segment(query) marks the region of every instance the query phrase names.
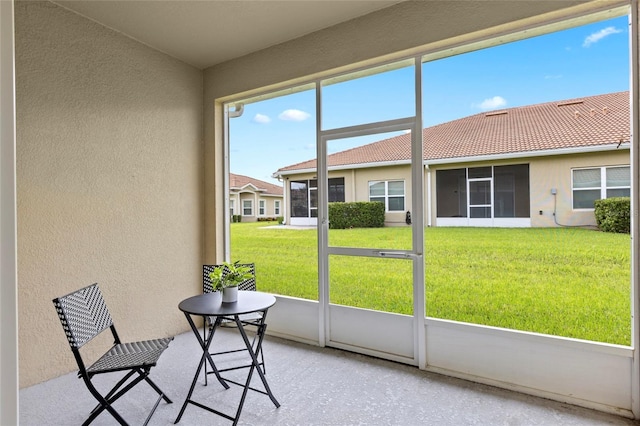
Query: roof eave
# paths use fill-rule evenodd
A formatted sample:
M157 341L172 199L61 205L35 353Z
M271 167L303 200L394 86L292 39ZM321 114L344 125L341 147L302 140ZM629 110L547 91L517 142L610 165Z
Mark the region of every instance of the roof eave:
M486 161L549 156L564 155L597 152L612 151L623 149L630 150L630 144L625 141L622 145L612 144L588 146L565 148L519 152L503 154L494 154L474 156L455 157L428 160L423 161L425 166L458 163L479 162ZM394 160L396 161L365 163L351 165L329 166L328 171L346 170L403 165L408 165L412 162L409 160ZM273 173L273 178L310 173L316 173L316 168L306 168Z
M392 160L394 161L378 162L366 163L352 164L333 166L328 166L328 171L344 170L359 169L367 168L384 167L402 165L407 165L412 162L409 160ZM278 174L276 171L273 176L274 178L278 177L302 174L307 173L315 173L317 168L307 168L305 169L301 169L285 171Z

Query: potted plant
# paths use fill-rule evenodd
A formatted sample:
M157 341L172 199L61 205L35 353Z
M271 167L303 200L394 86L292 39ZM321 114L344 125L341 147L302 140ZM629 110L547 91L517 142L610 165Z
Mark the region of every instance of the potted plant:
M250 266L242 265L239 261L233 262L235 263L224 262L214 269L209 275L214 291L222 291L222 299L223 303L232 303L237 301L238 285L244 281L252 278L253 276Z

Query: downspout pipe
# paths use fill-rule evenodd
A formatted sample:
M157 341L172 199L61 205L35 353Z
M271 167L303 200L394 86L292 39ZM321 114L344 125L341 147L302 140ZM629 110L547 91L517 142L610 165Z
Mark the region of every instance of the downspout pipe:
M242 103L237 103L229 106L228 117L231 118L237 118L243 115L244 109L244 104ZM232 111L231 107L235 108Z
M432 227L432 201L431 178L431 170L428 164L425 164L426 186L426 205L427 223L427 227Z

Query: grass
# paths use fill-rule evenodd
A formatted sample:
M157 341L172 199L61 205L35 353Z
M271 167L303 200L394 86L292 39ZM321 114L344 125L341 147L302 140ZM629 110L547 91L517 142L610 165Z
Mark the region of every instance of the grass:
M613 234L574 228L537 228L515 229L487 228L426 228L425 233L426 316L629 346L631 333L630 280L630 236L625 234ZM274 293L314 300L318 299L317 238L315 230L294 230L279 228L264 228L267 223L238 223L231 225L232 260L256 262L259 289ZM331 303L412 315L412 285L411 262L407 260L335 256L329 258ZM329 241L332 246L350 246L391 249L411 247L410 227L330 230Z

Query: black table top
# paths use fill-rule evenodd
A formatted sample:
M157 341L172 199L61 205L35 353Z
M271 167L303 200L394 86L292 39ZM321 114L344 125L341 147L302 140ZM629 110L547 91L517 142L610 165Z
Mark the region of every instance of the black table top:
M253 291L238 291L238 298L237 302L229 303L222 303L222 299L221 292L216 292L203 294L191 297L184 300L178 306L180 310L186 313L194 315L217 316L225 316L245 314L254 312L263 311L275 304L276 300L274 296L264 293Z

